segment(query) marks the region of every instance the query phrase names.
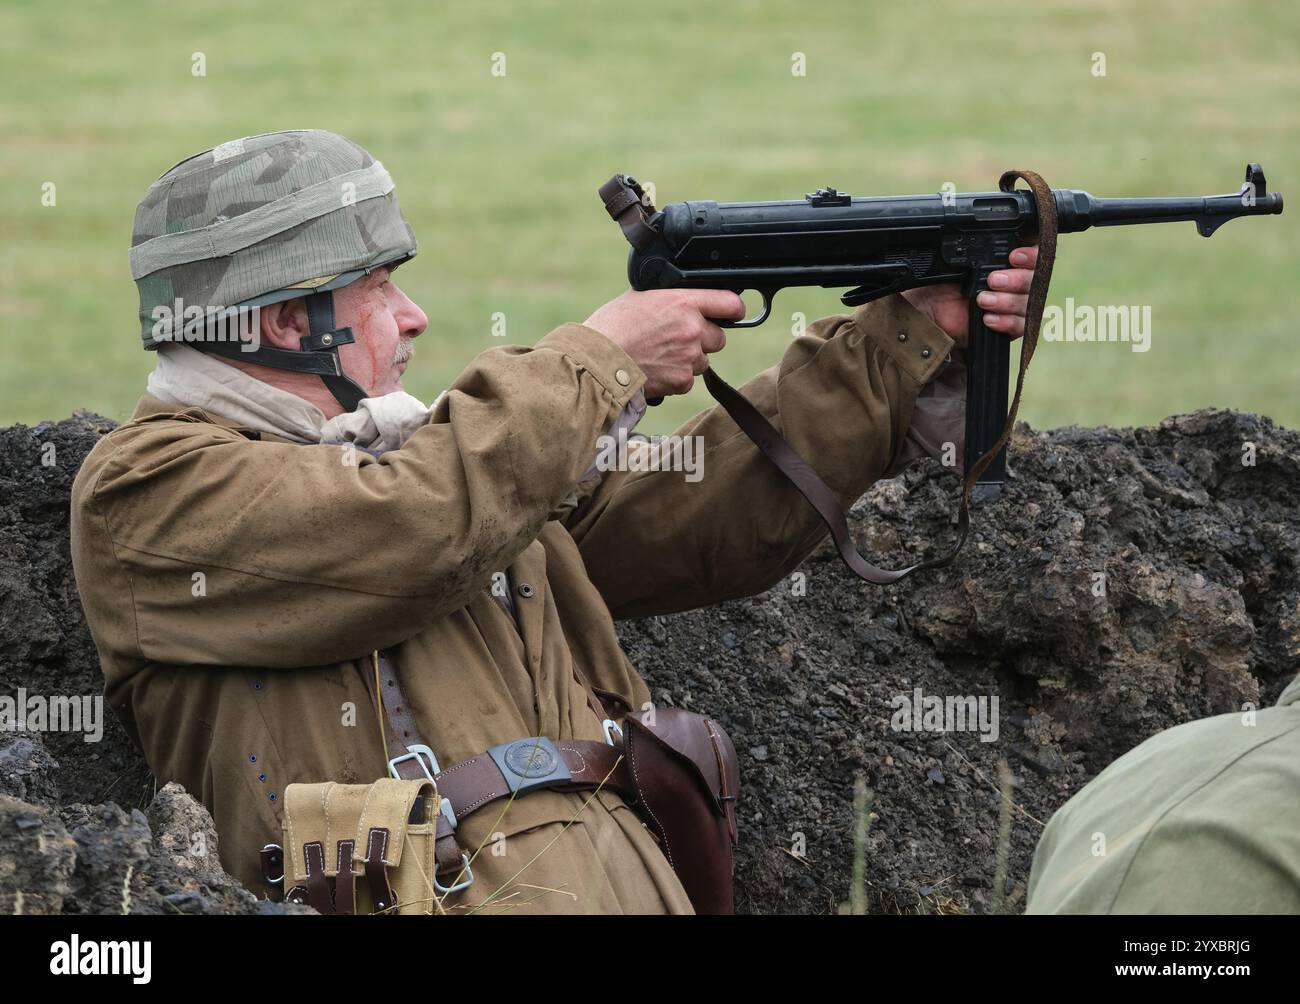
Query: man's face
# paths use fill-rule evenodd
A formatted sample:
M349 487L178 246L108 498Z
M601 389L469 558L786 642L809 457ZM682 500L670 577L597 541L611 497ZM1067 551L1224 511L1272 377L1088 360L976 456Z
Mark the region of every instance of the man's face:
M356 342L341 346L339 350L344 372L373 397L402 389L402 376L414 351L412 341L426 329L428 319L422 310L402 292L393 280L389 268L380 268L334 292L335 322L337 327L351 327Z

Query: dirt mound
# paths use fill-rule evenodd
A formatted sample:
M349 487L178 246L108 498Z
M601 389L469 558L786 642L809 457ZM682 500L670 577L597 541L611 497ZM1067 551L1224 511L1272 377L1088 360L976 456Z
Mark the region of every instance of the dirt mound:
M998 844L999 760L1009 763L1014 804L1005 895L1019 906L1040 827L1068 796L1119 754L1163 728L1197 717L1272 701L1300 667L1300 435L1254 415L1204 410L1141 429L1018 430L1013 446L1014 477L1000 497L978 509L967 548L952 567L880 590L855 581L826 547L796 576L759 597L696 612L620 625L622 640L661 704L708 711L728 727L743 761L742 839L737 868L739 907L748 912L833 912L848 898L853 852L855 776L863 776L872 793L865 859L868 909L889 912L980 912L992 908ZM135 749L110 714L102 743L86 744L78 734L0 733L0 911L11 910L20 889L30 911L240 912L264 909L215 866L215 836L203 810L173 785L159 791ZM0 693L99 694L98 663L77 600L68 557L68 490L81 459L111 422L82 413L58 424L0 429ZM862 549L888 565L938 553L951 540L954 481L936 465L922 465L873 488L850 515ZM962 722L929 717L930 698L969 716L964 731L936 731ZM996 714L976 718L980 698L997 698ZM904 700L917 705L913 731L905 731Z
M183 914L290 913L306 909L261 901L224 872L217 861L215 829L208 812L175 783L158 790L145 762L111 712L105 712L102 740L88 743L81 732L0 731L0 914L87 913ZM96 696L103 692L96 653L81 612L70 565L68 501L71 483L86 453L113 422L81 412L63 423L0 430L0 696L37 695Z

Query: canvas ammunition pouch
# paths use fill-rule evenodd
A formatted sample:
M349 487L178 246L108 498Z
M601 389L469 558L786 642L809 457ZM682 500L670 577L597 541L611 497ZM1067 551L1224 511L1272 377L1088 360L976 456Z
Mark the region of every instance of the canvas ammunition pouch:
M384 701L385 736L400 737L401 747L389 742L391 777L369 785L295 784L286 787L283 815L284 845L269 845L263 852L263 872L270 884L281 873L285 899L308 903L323 913L432 913L444 899L473 885L473 860L456 839L460 820L502 798L521 797L535 790L589 791L599 788L617 793L636 811L658 841L697 913L733 913L733 852L737 839L736 800L740 775L734 748L724 729L712 719L676 708L627 715L622 727L606 719L606 742L525 737L508 742L444 769L414 730L392 662L380 659L383 693L398 696Z
M435 813L430 809L435 793L433 783L388 778L366 785L348 785L331 782L289 785L286 790L283 818L283 881L286 901L308 904L322 914L384 913L433 914L436 895L431 881L434 871Z

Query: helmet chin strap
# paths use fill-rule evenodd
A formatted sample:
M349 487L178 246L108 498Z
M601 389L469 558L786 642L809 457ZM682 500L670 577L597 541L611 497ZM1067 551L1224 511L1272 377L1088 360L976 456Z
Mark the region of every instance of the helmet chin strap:
M362 399L371 395L344 374L338 351L339 346L355 341L350 327L335 329L333 291L311 293L305 299L308 317L308 336L300 340L301 354L313 354L328 353L335 363L334 372L320 374L323 383L346 412L355 411Z
M195 341L186 344L206 352L284 370L318 375L326 387L346 412L354 411L362 399L371 395L344 374L338 352L339 346L355 342L351 327L335 328L333 291L309 293L305 298L308 318L308 335L300 339L300 352L260 345L255 351L245 351L243 343L236 341Z

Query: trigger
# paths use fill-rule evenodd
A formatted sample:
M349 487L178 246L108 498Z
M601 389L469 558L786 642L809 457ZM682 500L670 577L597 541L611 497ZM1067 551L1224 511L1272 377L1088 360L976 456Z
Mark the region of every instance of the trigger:
M763 299L763 310L756 318L746 318L739 321L726 321L714 320L720 327L729 328L750 328L759 326L771 315L773 292L766 289L757 289Z

